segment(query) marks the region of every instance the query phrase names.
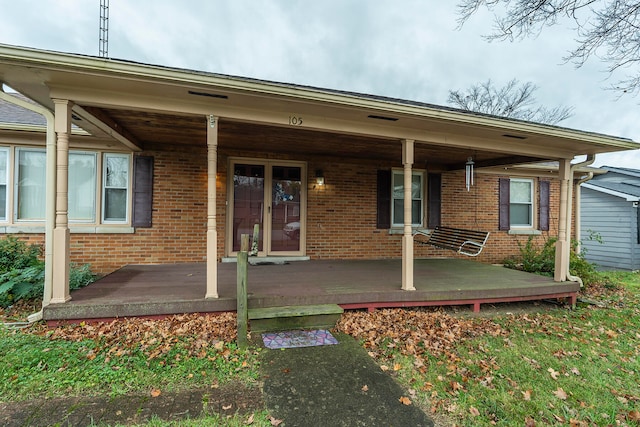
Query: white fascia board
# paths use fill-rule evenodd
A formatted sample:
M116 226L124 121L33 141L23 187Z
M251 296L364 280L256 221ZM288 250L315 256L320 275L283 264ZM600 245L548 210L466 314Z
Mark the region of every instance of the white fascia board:
M603 193L611 195L625 199L625 201L635 202L640 201L640 197L631 195L624 193L601 187L592 184L586 183L582 183L582 187Z

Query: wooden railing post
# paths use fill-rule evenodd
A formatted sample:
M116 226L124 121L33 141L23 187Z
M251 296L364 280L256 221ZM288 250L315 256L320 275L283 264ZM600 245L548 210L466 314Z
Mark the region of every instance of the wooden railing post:
M239 348L246 348L248 345L247 335L248 331L247 294L248 264L249 234L241 234L241 249L237 256L237 341Z

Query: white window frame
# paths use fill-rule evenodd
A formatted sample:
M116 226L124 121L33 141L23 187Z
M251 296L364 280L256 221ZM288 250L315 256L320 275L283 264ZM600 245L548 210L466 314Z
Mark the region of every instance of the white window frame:
M4 175L5 196L4 217L0 217L0 222L9 222L11 217L11 213L9 209L11 196L10 185L11 185L9 177L10 177L11 161L11 150L7 147L0 147L0 152L4 152L6 154L5 177Z
M101 166L102 170L101 197L101 223L106 224L128 224L130 220L131 187L132 183L132 157L130 154L116 153L110 153L104 152L102 156L102 161ZM124 220L109 220L105 218L106 202L106 197L107 189L122 189L126 190L126 197L125 216ZM125 187L107 187L107 157L113 157L126 158L128 167L127 172L127 183Z
M513 224L513 215L509 214L510 228L515 229L530 229L534 228L535 224L535 184L534 179L528 178L511 178L509 183L517 182L526 183L530 184L530 203L514 202L512 200L511 193L513 192L510 191L509 209L511 210L511 205L528 205L529 207L530 224Z
M424 171L418 170L412 170L412 183L414 176L420 176L420 192L419 190L420 199L414 199L412 196L412 206L414 200L420 200L420 211L419 220L416 224L412 222L412 227L423 227L424 223L425 203L425 175ZM394 223L395 215L395 200L404 200L404 191L402 199L398 199L394 197L394 179L396 175L401 176L404 183L404 170L400 169L392 169L391 184L391 227L394 228L403 227L404 224Z

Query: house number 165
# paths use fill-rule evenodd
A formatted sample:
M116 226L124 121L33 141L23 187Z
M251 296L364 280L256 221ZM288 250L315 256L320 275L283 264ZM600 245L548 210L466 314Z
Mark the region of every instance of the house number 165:
M301 126L303 124L303 120L302 117L296 116L289 116L289 125L297 126Z

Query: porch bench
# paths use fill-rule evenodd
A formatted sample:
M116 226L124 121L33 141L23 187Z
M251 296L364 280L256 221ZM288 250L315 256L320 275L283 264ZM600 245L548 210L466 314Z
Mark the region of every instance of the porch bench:
M417 243L422 244L431 245L439 248L452 250L460 254L471 256L479 256L486 244L490 233L487 232L447 227L437 226L429 233L418 230L414 231L414 235L429 237L427 241L416 240Z

